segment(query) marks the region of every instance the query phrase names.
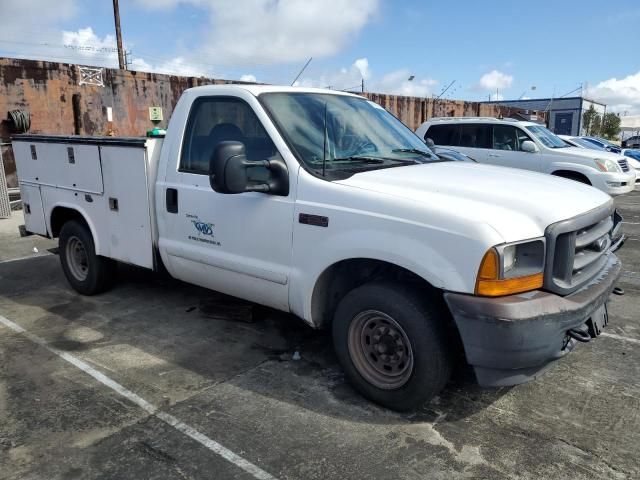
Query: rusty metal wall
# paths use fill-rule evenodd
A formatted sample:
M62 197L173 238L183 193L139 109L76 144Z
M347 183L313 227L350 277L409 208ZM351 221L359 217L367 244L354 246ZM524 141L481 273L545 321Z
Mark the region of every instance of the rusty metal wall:
M149 107L158 106L163 108L163 121L158 124L165 128L180 95L187 88L208 84L247 83L215 79L187 77L112 69L99 69L102 86L84 83L88 78L82 73L86 67L70 64L18 59L0 58L0 140L7 140L11 132L11 122L6 118L9 111L19 109L28 111L31 116L31 133L140 136L156 125L149 120ZM506 109L495 104L390 95L365 92L366 97L382 105L412 129L416 129L421 123L434 116L499 116ZM11 154L5 147L5 167L10 186L15 186L15 168ZM107 107L112 107L113 123L107 121Z

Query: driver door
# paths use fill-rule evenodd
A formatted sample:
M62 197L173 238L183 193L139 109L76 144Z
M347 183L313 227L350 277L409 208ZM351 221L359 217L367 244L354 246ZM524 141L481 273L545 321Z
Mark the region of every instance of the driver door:
M524 169L535 171L541 171L541 156L540 152L527 152L522 150L521 146L524 141L531 140L528 134L516 126L499 124L494 124L492 130L492 148L489 152L487 158L487 163L508 167Z
M250 105L239 97L214 97L198 97L192 105L183 139L179 161L168 167L165 180L166 202L164 216L166 220L160 232L160 241L166 256L167 269L175 277L191 283L283 310L288 310L288 287L291 265L293 195L282 196L253 192L234 194L217 193L211 188L208 175L210 159L216 146L223 141L237 141L244 144L248 160L264 160L281 156ZM270 172L265 168L251 168L251 180L262 181L269 179Z

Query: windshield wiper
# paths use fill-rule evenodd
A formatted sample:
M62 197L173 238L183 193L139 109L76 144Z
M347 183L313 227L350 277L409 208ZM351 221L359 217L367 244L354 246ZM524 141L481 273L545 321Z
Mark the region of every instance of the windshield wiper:
M354 155L352 156L330 159L329 162L345 162L350 161L368 163L375 164L384 163L385 159L378 157L362 156Z
M412 148L396 148L398 149L394 149L390 152L395 153L409 153L418 154L426 157L432 159L435 155L429 152L418 149Z

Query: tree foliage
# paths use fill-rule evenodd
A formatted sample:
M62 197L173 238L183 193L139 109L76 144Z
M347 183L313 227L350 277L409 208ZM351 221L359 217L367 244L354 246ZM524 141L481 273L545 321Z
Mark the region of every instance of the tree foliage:
M603 118L601 123L600 134L608 139L614 139L618 134L620 130L621 119L618 114L612 113L606 113Z
M598 135L600 130L601 118L595 108L593 104L591 104L588 110L583 113L583 125L586 135Z

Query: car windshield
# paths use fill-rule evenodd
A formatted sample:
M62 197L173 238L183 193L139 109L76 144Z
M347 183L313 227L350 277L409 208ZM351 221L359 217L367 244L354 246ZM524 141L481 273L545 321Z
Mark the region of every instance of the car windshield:
M308 169L319 175L334 179L341 178L366 170L441 161L416 135L397 119L380 106L361 97L320 93L274 93L262 93L259 98L274 121L294 154Z
M625 156L632 158L636 160L640 161L640 150L626 150L624 153Z
M576 137L570 139L577 144L585 148L595 150L604 150L604 148L602 148L597 145L582 138Z
M600 137L594 137L594 138L602 143L611 147L618 148L619 148L619 145L617 145L607 140Z
M524 127L532 134L542 143L549 148L566 148L567 144L560 138L543 126L536 125L534 126L530 126Z

